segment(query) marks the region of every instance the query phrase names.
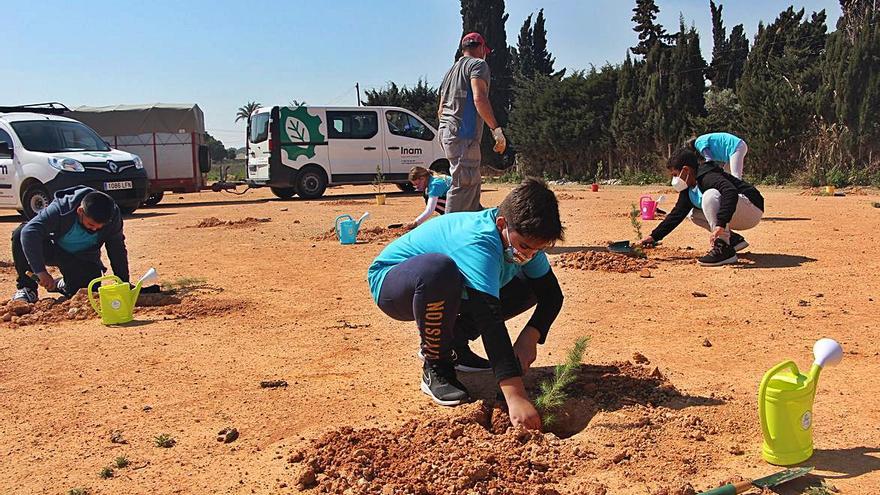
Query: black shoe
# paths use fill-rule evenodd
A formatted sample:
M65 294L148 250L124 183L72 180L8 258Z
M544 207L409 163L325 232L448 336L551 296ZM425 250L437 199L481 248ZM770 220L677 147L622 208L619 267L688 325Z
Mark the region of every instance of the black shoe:
M420 388L426 394L430 396L435 403L445 406L453 406L461 404L469 399L469 394L465 387L458 380L451 362L440 362L429 364L427 361L423 366L423 371Z
M455 365L454 369L459 372L472 373L486 371L492 369L490 362L486 359L476 354L466 344L462 347L453 349L453 353L452 360ZM424 362L425 358L421 348L418 353L418 358Z
M749 244L742 235L738 234L734 232L731 232L730 237L730 244L736 252L740 252L744 250L749 247Z
M12 301L23 301L32 304L38 302L38 295L36 290L28 288L21 288L16 291L12 298Z
M730 244L719 238L715 240L713 248L705 255L698 259L699 264L705 266L719 266L729 264L733 264L737 262L737 257L736 252Z

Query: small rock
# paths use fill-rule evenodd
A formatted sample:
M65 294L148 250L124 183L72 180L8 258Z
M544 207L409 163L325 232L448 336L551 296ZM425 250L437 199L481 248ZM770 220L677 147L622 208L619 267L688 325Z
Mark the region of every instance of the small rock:
M651 377L659 379L665 379L665 377L659 369L658 367L655 367L650 374Z
M705 338L702 344L703 347L712 347L712 344L708 338Z
M141 409L145 412L148 412L152 410L152 407L150 405L146 405Z
M286 208L281 208L280 211L284 212L288 211L288 208L284 207Z
M693 297L698 298L704 298L709 296L705 293L697 291L693 291L692 294Z
M120 444L128 444L128 441L122 436L122 431L118 430L111 431L110 439L111 443Z
M217 442L230 443L234 441L239 437L239 433L236 428L231 427L227 427L219 431L217 435Z
M32 306L26 302L18 300L19 301L12 301L8 306L8 311L12 312L16 316L21 316L30 313L32 310Z
M740 447L736 445L732 445L728 450L730 454L738 456L743 455L744 455L744 450Z
M632 356L632 359L634 363L639 364L650 364L650 362L648 358L639 352L634 352Z
M294 477L298 486L302 488L309 488L315 486L317 482L315 471L312 467L304 465L300 467L300 468Z
M265 381L260 381L260 388L272 388L287 387L288 383L284 380L269 380Z
M625 450L617 453L611 459L612 463L617 464L621 462L626 459L630 459L630 454Z
M802 307L810 306L810 304L808 301L804 300L799 300L798 303L799 306Z
M639 276L642 278L652 278L652 276L651 271L647 268L643 268L640 272Z

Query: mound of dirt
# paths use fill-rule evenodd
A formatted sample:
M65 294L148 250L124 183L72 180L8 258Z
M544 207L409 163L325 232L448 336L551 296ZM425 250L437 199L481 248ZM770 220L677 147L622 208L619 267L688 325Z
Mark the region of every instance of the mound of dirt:
M70 299L58 300L49 298L41 300L34 304L29 304L23 301L8 301L0 307L1 320L8 323L11 328L35 324L50 323L73 320L84 320L98 317L89 302L86 289L82 289Z
M318 203L323 206L343 206L364 205L372 204L367 201L357 200L336 200L332 201L326 201Z
M556 199L561 201L562 200L574 200L581 199L581 197L568 193L564 192L560 192L555 194Z
M247 217L242 219L225 221L221 220L216 217L208 217L201 220L196 224L191 227L197 228L208 228L221 226L234 227L248 227L257 225L263 223L270 222L272 218L263 218Z
M567 268L583 270L594 270L619 273L638 272L645 268L652 268L657 265L649 260L623 254L599 251L574 251L576 252L564 253L554 262L556 266Z
M500 432L492 432L493 416L509 426L509 419L500 419L505 414L498 409L492 410L484 401L459 407L451 417L440 417L411 420L396 429L355 429L343 427L323 435L306 448L292 452L288 462L295 463L293 484L303 488L314 487L317 493L378 494L455 494L472 493L505 495L560 494L555 485L576 471L582 462L571 449L554 436L517 428L505 428ZM597 493L586 484L579 493Z
M361 229L359 230L357 236L357 242L362 243L377 242L381 243L385 242L389 242L399 237L408 232L408 230L402 227L394 228L386 228L377 226ZM334 228L329 230L311 238L314 241L338 241Z

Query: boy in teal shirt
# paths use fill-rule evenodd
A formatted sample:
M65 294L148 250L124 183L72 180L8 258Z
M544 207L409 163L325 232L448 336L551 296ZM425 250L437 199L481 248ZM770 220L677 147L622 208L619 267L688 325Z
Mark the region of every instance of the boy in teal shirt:
M471 351L458 345L469 324L481 336L492 368L509 408L512 423L534 429L540 428L540 417L526 394L521 377L535 359L538 343L543 343L562 305L562 292L543 250L563 238L564 231L559 218L558 204L553 193L540 180L528 179L509 194L498 208L445 215L423 225L393 242L382 251L369 268L368 279L374 300L388 316L401 321L416 321L421 337L421 351L425 358L420 389L440 405L458 405L470 396L455 374L456 355ZM533 306L537 309L512 345L504 321Z

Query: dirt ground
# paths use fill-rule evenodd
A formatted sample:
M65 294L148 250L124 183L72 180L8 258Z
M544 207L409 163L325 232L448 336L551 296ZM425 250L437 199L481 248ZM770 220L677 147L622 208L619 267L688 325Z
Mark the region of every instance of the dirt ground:
M463 377L479 403L453 409L434 406L418 388L417 334L412 324L389 320L373 305L365 278L367 265L392 237L375 228L412 220L425 205L417 195L390 194L384 207L371 204L370 188L340 187L318 201L278 201L266 189L238 197L216 193L170 195L157 207L139 211L124 223L133 276L156 266L164 285L189 278L211 289L185 295L177 306L138 308L134 325L105 328L96 317L0 323L0 492L60 494L81 486L93 494L144 493L393 493L686 494L716 486L722 481L767 475L779 469L763 462L755 393L763 372L787 357L808 368L814 340L827 336L839 340L846 351L843 363L822 373L814 410L815 474L777 491L796 495L823 478L846 494L880 493L880 356L878 352L880 208L877 190L839 197L808 196L795 189L762 188L768 208L763 223L745 234L752 246L735 267L701 268L690 260L708 247L705 232L685 223L638 269L607 269L598 255L571 254L579 251L602 252L607 241L633 238L626 212L642 193L665 193L665 187L604 187L596 194L582 187L558 186L568 239L550 253L566 297L563 310L540 353L528 385L549 376L578 336L592 337L572 392L574 398L545 436L507 430L502 412L492 408L496 391L489 373ZM357 216L369 209L370 241L344 247L325 235L338 214ZM511 187L486 184L483 204L498 204ZM0 263L0 281L12 295L15 275L8 263ZM103 480L98 473L121 455L131 462ZM0 219L5 240L21 219L8 213ZM156 437L165 434L176 440L171 448L156 447ZM217 433L235 427L239 437L226 444ZM514 335L527 320L522 316L507 324Z

